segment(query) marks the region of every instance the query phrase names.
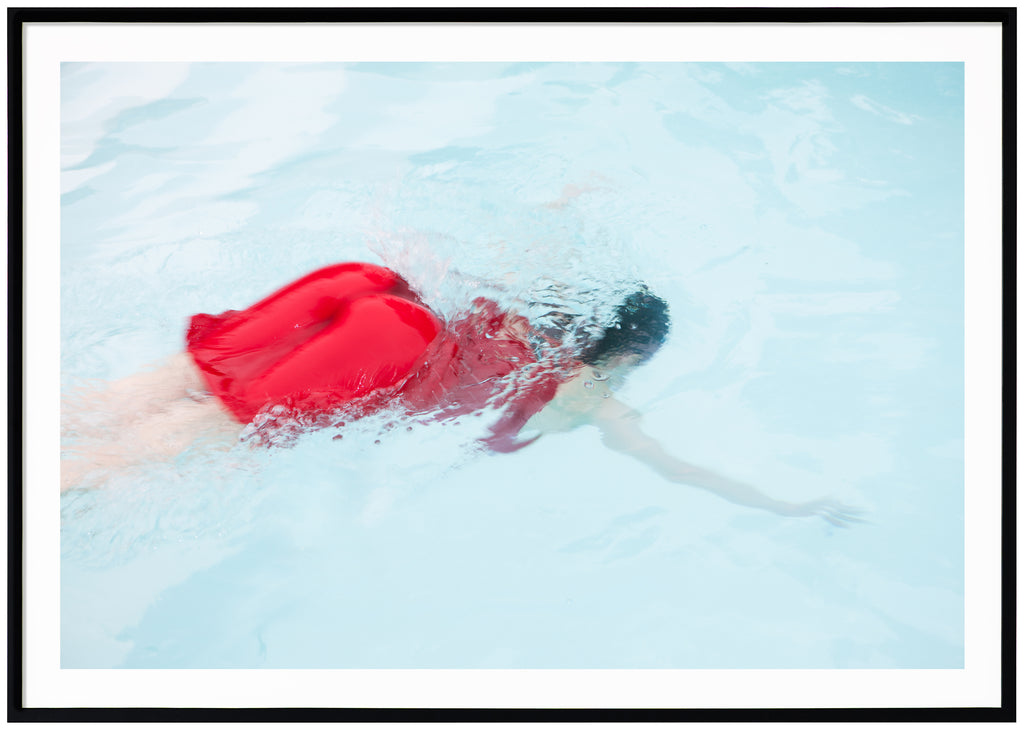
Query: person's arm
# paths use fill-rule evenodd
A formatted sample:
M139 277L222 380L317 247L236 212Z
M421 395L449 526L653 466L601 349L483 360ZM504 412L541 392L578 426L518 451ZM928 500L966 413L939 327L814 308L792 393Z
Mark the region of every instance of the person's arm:
M640 461L668 480L704 489L736 504L765 510L786 516L819 516L835 526L846 526L852 522L860 522L858 511L830 498L824 498L803 503L792 503L772 498L754 487L682 461L665 451L659 443L640 429L638 413L612 398L604 399L592 422L601 430L604 444L610 448L633 457Z

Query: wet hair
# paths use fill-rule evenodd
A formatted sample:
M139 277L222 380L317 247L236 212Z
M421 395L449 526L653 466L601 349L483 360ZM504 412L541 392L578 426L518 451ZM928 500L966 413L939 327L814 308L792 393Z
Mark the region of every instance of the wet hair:
M614 321L583 348L578 360L585 364L596 365L620 356L639 354L642 362L650 358L663 344L668 334L670 321L667 302L652 293L645 285L629 295L616 309Z

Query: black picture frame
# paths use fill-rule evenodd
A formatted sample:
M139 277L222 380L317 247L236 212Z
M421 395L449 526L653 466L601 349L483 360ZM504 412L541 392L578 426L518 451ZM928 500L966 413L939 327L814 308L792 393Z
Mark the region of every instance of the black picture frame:
M622 722L764 721L779 722L1013 722L1016 718L1015 684L1016 672L1016 498L1015 494L1016 348L1016 8L985 8L329 8L9 8L7 14L8 46L8 273L8 722L351 722ZM1002 27L1002 153L1003 381L1004 409L1002 415L1002 641L1000 705L993 707L924 708L770 708L752 709L638 708L490 709L341 707L337 708L78 708L30 707L23 705L25 643L21 628L24 614L23 528L23 422L26 406L22 385L27 364L24 359L24 168L24 29L27 24L70 23L296 23L628 23L843 23L876 24L927 23L953 24L996 23Z

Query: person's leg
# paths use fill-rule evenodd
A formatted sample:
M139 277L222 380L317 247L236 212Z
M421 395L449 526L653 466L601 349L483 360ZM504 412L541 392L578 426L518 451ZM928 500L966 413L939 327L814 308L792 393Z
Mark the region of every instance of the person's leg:
M118 469L145 463L170 460L183 452L203 436L207 439L204 448L229 448L237 442L243 427L213 398L197 402L188 398L181 398L165 404L158 410L108 430L105 434L82 440L62 453L61 476L61 492L83 485L86 479L93 476L101 478Z
M100 435L104 432L148 417L164 408L168 403L203 392L206 386L188 355L180 352L155 366L151 366L143 371L109 383L87 387L65 394L62 398L62 435L69 437L80 436L87 437Z
M118 380L103 388L67 395L62 404L62 459L61 492L77 486L92 472L102 472L149 460L166 459L184 450L203 432L216 432L230 442L236 441L243 427L223 407L217 399L203 394L205 385L190 357L183 352L170 358L158 367Z

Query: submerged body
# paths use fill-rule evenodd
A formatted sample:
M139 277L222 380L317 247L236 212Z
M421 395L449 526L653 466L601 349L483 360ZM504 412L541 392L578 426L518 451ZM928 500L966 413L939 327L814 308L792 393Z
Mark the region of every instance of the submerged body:
M407 413L443 419L494 407L501 415L483 441L491 451L513 451L548 433L568 431L587 424L599 428L605 446L639 460L669 481L705 489L735 503L788 516L818 516L839 527L858 520L857 512L829 497L796 504L772 498L756 488L678 460L640 429L640 414L614 398L612 387L659 348L668 331L667 304L642 287L619 306L617 320L571 359L557 359L538 344L550 337L535 330L527 319L479 297L467 314L447 323L434 313L398 274L380 266L347 262L313 272L244 310L193 316L186 336L187 349L157 370L117 381L100 394L80 398L76 410L121 414L121 419L90 434L88 422L65 417L64 429L92 443L62 461L61 491L82 486L89 474L155 459L172 458L205 435L207 447L234 445L242 438L269 445L280 422L326 428L397 405ZM525 428L535 435L526 441L517 435Z

